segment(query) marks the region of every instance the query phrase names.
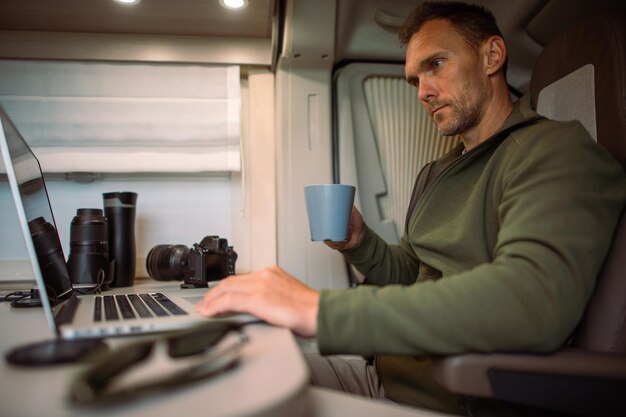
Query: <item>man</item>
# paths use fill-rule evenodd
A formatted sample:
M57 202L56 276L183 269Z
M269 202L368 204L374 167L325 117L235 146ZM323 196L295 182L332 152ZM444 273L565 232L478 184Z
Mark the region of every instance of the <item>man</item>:
M366 284L354 289L313 291L277 267L226 279L207 294L197 310L208 316L230 311L248 312L274 324L285 326L304 337L316 337L323 354L355 354L374 359L373 363L332 358L311 359L313 380L323 384L374 397L386 397L398 402L461 414L468 412L465 399L450 394L432 382L427 355L499 351L547 352L561 347L579 321L610 243L626 194L623 171L617 162L593 141L578 122L561 123L540 119L530 108L527 96L512 104L505 77L507 54L505 43L491 13L478 6L452 2L424 2L410 15L399 35L406 47L406 80L417 88L419 98L443 135L461 135L462 144L420 172L407 220L406 231L399 246L389 246L365 225L359 212L354 208L348 242L329 242L366 276Z

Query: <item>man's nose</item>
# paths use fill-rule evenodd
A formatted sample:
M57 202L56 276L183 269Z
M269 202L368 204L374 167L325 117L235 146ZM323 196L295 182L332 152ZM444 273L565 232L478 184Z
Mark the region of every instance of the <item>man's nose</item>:
M425 79L420 81L418 88L418 97L420 101L427 103L429 102L437 96L437 92L432 83Z

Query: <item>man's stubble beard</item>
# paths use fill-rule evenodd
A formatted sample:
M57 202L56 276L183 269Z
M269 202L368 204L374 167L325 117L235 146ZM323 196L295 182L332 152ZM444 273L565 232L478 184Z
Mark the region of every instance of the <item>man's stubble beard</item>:
M469 82L467 82L463 89L464 93L460 95L458 100L454 101L445 102L450 108L450 120L447 126L441 126L437 124L436 115L432 116L435 123L440 134L444 136L451 136L460 135L464 132L478 125L483 117L483 110L482 105L487 98L484 90Z
M460 135L464 132L478 125L483 117L482 103L485 101L485 93L481 90L475 91L475 101L470 100L471 94L464 94L460 96L458 101L445 103L450 107L451 113L450 117L451 119L447 126L444 127L437 125L439 133L444 136L451 136ZM432 117L436 121L436 115Z

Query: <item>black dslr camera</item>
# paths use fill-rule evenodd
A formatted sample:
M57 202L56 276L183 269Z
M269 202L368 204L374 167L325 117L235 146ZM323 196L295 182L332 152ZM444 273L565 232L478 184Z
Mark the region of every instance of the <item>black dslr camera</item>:
M206 236L198 243L193 244L191 248L181 245L157 245L149 251L146 261L147 272L153 279L162 281L183 280L182 288L194 288L207 287L209 281L216 281L235 273L235 264L237 255L232 246L228 246L227 239L216 236Z

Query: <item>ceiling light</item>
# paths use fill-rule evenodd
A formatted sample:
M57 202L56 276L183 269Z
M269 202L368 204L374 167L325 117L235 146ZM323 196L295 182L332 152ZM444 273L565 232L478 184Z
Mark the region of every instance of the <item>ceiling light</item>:
M116 1L118 3L120 3L126 5L133 5L137 4L142 0L113 0Z
M240 9L245 8L248 4L248 0L220 0L220 4L225 7L231 9Z

